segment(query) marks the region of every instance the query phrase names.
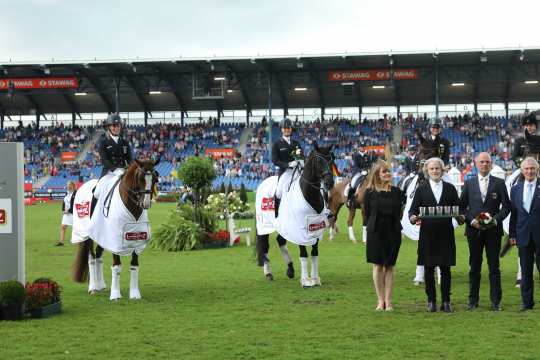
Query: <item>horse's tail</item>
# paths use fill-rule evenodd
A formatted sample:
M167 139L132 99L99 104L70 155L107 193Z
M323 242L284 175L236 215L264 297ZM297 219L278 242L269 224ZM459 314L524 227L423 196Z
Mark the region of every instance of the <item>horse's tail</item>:
M88 239L84 241L79 243L78 244L78 248L74 264L73 263L72 271L73 281L80 283L87 282L89 273L88 265L88 261L90 250L92 240Z

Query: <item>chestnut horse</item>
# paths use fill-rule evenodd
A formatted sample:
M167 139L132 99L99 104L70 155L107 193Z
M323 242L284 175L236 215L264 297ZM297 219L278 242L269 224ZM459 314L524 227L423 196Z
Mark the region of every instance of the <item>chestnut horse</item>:
M142 221L147 218L146 210L150 208L155 187L158 181L158 174L154 169L159 161L149 161L135 160L113 186L106 198L116 199L112 195L117 186L120 199L127 210L136 222ZM103 279L103 261L102 256L105 249L97 243L94 251L94 240L87 236L83 241L78 243L78 250L73 268L73 279L77 282L89 282L89 293L92 294L105 289L106 285ZM139 252L129 250L131 254L130 280L130 299L141 299L140 292L138 288L138 268L139 264L138 257ZM121 298L120 289L120 255L113 253L112 280L110 299L117 300ZM89 217L96 216L93 208ZM145 240L150 238L149 232ZM108 212L108 209L99 208ZM86 198L86 204L90 200Z

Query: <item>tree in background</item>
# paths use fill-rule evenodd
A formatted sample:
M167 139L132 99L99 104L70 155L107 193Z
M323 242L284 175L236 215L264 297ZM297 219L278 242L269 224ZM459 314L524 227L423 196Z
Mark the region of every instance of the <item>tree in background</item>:
M210 192L211 185L216 176L211 159L202 157L193 156L186 159L181 165L178 170L178 177L186 185L192 189L194 197L194 221L200 225L202 225L202 215L201 210L207 197Z

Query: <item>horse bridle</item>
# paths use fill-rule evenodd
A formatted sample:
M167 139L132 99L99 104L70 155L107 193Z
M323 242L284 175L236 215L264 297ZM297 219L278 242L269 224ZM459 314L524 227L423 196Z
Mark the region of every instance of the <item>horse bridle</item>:
M144 172L145 182L146 184L150 183L150 186L147 190L146 188L141 190L125 189L128 199L139 207L143 208L144 195L150 195L152 198L153 190L155 185L158 181L158 175L156 170L150 170L144 171L141 166L137 165L134 176L136 183L137 188L139 188L140 178L140 174Z
M327 159L323 156L317 152L316 152L314 156L323 161L326 166L324 166L325 170L325 172L320 176L320 180L324 179L324 177L329 176L333 176L331 171L330 162L333 162L332 155L330 155L330 159ZM324 182L325 181L320 181L320 183L318 187L315 182L311 182L302 177L303 181L310 186L315 189L321 189L321 185L322 185L323 190L328 191L331 189L326 189Z

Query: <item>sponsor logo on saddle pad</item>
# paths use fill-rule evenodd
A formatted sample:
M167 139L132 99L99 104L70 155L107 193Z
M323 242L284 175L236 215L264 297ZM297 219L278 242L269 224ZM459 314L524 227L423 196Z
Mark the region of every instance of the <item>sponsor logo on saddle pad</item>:
M131 241L146 240L148 239L148 233L146 232L129 232L125 233L125 240Z
M6 212L6 210L4 209L0 209L0 225L3 225L7 223Z
M309 231L314 232L312 231L317 231L325 228L326 226L326 225L325 221L320 221L322 222L318 223L309 224L309 228L308 226Z
M274 198L263 198L262 201L261 206L261 210L264 211L271 211L275 210Z
M84 201L80 204L75 204L76 211L79 218L82 218L90 215L90 202L88 201Z

